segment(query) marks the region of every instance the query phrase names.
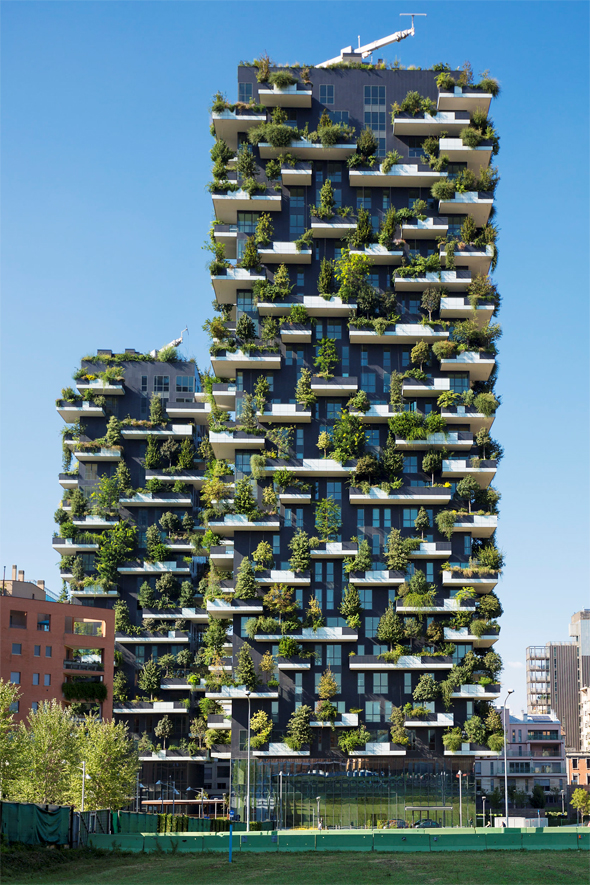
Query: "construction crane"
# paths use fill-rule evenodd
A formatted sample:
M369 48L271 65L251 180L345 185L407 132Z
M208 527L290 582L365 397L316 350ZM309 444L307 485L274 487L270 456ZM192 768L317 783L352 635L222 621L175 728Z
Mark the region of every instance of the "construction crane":
M165 350L172 347L176 347L180 346L183 342L183 335L185 331L188 332L188 327L185 327L182 331L179 338L173 340L163 347L158 350L153 350L149 352L150 356L155 359L161 351Z
M353 49L351 46L341 49L340 55L315 66L318 68L325 68L331 65L344 62L362 61L372 54L372 52L384 46L394 43L399 42L407 37L415 35L414 22L414 16L426 16L426 14L400 14L400 16L411 16L412 21L410 29L396 32L389 36L360 47L360 35L358 39L359 43L358 49Z

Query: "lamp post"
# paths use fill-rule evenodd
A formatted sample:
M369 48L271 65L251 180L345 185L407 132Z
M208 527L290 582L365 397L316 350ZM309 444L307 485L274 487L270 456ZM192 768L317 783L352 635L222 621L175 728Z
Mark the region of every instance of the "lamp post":
M457 777L459 780L459 801L460 823L460 828L462 828L462 778L468 776L467 773L463 773L459 770L457 773Z
M505 817L506 827L509 827L508 808L508 800L507 755L508 730L507 723L507 707L506 705L509 697L515 690L508 690L504 703L504 777L505 799Z
M320 805L321 797L317 795L316 799L317 803L317 814L318 828L319 830L320 816Z
M281 770L279 773L279 813L280 817L279 829L283 830L283 773Z
M564 800L565 792L563 789L560 791L562 806L562 815L566 814L565 813L564 804Z
M482 795L483 820L483 824L484 828L486 824L485 813L485 809L486 797Z
M86 764L84 760L82 763L82 782L81 805L81 812L84 812L85 798L85 791L86 769Z
M248 702L248 712L247 735L247 794L246 823L246 832L250 832L250 695L251 693L249 689L245 692Z
M172 814L175 815L175 796L181 794L175 787L175 780L171 784L163 782L159 779L156 783L156 785L160 785L161 789L161 809L163 814L164 806L163 791L162 789L165 785L168 790L172 785L172 800L173 804L172 809Z

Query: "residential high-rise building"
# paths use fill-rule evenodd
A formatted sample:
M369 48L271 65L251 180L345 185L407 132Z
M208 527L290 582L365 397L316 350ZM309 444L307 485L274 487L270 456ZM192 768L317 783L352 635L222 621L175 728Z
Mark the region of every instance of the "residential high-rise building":
M503 736L490 704L499 695L498 618L502 610L495 591L503 561L495 543L499 495L491 485L502 450L490 434L498 402L495 395L498 294L488 274L496 263L494 209L496 134L488 112L498 84L489 78L474 86L469 72L394 70L382 64L278 69L264 60L238 68L238 103L215 96L212 109L213 208L211 275L216 315L209 320L212 373L194 374L194 365L100 352L77 373L78 392L89 402L62 405L71 419L84 418L84 436L65 441L79 460L76 507L112 490L109 507L71 519L76 557L81 532L96 554L84 582L78 573L72 591L105 606L117 601L122 667L147 697L114 706L138 736L164 754L162 714L177 724L172 739L194 758L204 729L211 762L229 773L227 791L238 816L296 824L322 815L331 825L418 815L458 822L458 770L465 772L464 813L474 812L474 755L497 755ZM96 533L107 539L116 531L130 552L108 565ZM147 698L150 672L172 646L177 659L155 690ZM195 445L190 466L169 444ZM149 395L157 397L164 414L149 415ZM178 648L188 647L187 667L179 673ZM135 528L130 536L116 521L122 518Z
M565 733L566 748L576 751L585 749L581 742L582 726L582 699L581 690L590 684L590 610L586 609L572 615L569 627L570 641L550 642L543 646L527 647L527 709L530 714L549 714L552 710L562 723Z

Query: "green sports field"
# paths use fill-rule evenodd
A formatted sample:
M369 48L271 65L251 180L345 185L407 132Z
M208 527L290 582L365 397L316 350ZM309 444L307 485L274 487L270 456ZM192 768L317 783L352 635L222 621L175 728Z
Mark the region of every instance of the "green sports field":
M589 885L589 853L578 851L499 851L401 855L374 853L351 853L237 854L231 866L225 856L206 854L132 854L94 850L67 851L29 848L11 848L2 850L2 881L14 885L66 885L71 882L77 885L211 885L333 885L415 885L422 882L431 885L557 885Z

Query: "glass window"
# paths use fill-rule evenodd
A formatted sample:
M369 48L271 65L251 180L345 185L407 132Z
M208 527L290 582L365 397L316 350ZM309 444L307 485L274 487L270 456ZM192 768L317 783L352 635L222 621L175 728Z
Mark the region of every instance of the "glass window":
M170 379L168 375L154 375L154 381L153 388L154 392L169 392L170 388Z
M333 123L341 123L345 125L349 124L349 111L330 111L329 116Z
M365 674L358 672L357 675L357 690L359 694L365 693Z
M357 528L364 527L365 523L364 514L364 508L359 508L357 511Z
M418 513L418 508L403 508L403 524L402 522L404 528L414 528L414 522L417 517Z
M341 645L334 645L328 644L326 647L326 662L328 667L341 666L342 662L342 649Z
M52 646L46 646L45 649L45 657L48 658L52 657Z
M176 392L190 393L194 392L194 385L195 379L191 376L176 376Z
M18 643L12 643L12 655L21 655L22 653L22 644Z
M296 439L295 452L296 458L304 458L304 432L303 428L296 428Z
M259 216L259 212L243 211L238 211L237 216L237 224L238 232L249 234L255 233L256 228Z
M31 704L31 708L32 712L37 712L38 708L38 703L37 701L33 701Z
M381 705L379 701L365 701L365 716L366 722L379 722L381 719Z
M388 690L388 673L386 672L384 673L373 673L373 694L387 694Z
M367 372L361 372L361 386L363 390L367 393L376 393L376 373L371 371Z
M365 431L366 442L367 446L376 447L380 446L379 432L380 432L378 427L376 428L366 428Z
M359 586L358 591L359 595L361 604L364 609L372 609L373 605L373 601L372 594L373 592L371 588L360 588Z
M27 616L25 611L10 610L10 627L13 628L26 629L26 618Z
M337 401L329 401L329 399L326 403L326 421L329 423L333 423L337 420L341 413L342 407L341 402Z
M342 502L342 483L339 481L328 481L326 485L326 497L331 498L336 502Z
M33 673L33 677L32 684L37 687L40 683L40 674L38 673Z
M141 378L141 391L145 393L146 392L148 391L148 376L146 375L142 375Z
M450 387L451 391L457 393L462 393L470 389L469 373L449 373Z
M418 473L418 460L417 456L411 455L404 455L404 463L403 472L413 474Z
M21 680L21 675L20 671L12 671L10 677L10 682L13 684L19 685Z
M357 208L363 208L369 210L371 209L371 189L357 188L356 191L356 204Z
M18 713L19 711L19 701L16 701L9 705L9 712L14 713Z
M251 469L250 462L251 454L242 452L236 452L236 472L243 474L251 474Z
M377 631L380 619L376 617L365 617L365 633L368 638L375 638Z
M342 339L342 330L341 321L327 321L326 337L334 339Z
M238 85L238 102L249 103L253 96L253 84L249 83L239 82Z
M44 686L50 686L51 684L51 675L49 674L44 674Z
M404 694L412 694L412 674L407 672L404 675Z
M41 655L41 646L39 645L35 645L34 648L34 656L36 656L36 657Z
M319 100L321 104L328 105L334 105L334 85L328 84L320 84L320 95Z

